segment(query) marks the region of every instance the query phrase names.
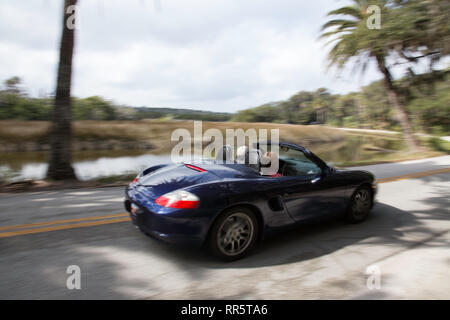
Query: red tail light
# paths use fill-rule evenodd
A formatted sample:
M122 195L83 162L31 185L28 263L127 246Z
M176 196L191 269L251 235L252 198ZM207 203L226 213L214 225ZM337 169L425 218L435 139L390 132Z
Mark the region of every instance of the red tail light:
M140 173L133 179L132 183L134 184L137 183L142 176L142 173Z
M206 170L202 168L192 165L188 164L185 165L185 166L191 169L201 172L206 172Z
M165 207L175 208L182 209L192 209L197 208L200 202L198 197L193 194L183 190L179 190L172 192L168 193L157 198L155 202L159 205Z

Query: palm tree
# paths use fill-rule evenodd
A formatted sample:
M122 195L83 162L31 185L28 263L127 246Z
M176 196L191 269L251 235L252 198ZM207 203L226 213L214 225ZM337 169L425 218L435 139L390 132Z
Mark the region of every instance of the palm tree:
M389 24L384 23L380 29L369 29L367 25L367 20L372 14L367 11L369 5L377 5L381 10L382 21L388 21L389 15L396 8L387 6L389 1L387 0L353 0L353 5L346 6L329 12L327 16L339 16L329 21L322 26L322 33L321 38L332 38L329 43L333 43L333 46L329 53L328 58L330 62L330 66L334 65L341 69L350 62L354 62L356 68L360 68L363 73L371 60L376 61L379 71L384 75L384 86L390 101L396 110L401 127L407 144L410 151L417 151L418 144L416 139L405 108L401 101L399 91L394 84L392 74L387 64L386 59L393 50L392 45L389 40L392 34L392 30L389 30ZM341 16L346 16L343 20Z
M74 171L71 165L71 140L72 136L71 119L71 88L72 62L74 43L74 28L68 26L67 22L71 15L67 10L69 6L76 5L77 0L65 0L64 4L63 25L60 48L59 66L58 69L56 93L54 101L54 106L52 118L51 139L51 147L48 171L47 172L47 178L55 180L76 179Z

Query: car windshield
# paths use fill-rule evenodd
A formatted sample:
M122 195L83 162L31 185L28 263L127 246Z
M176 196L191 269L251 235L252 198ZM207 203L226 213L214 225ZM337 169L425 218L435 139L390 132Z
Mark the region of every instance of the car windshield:
M279 152L280 166L280 170L283 175L288 176L311 175L315 175L321 173L321 169L318 165L308 158L306 156L302 151L297 150L285 147L280 147Z

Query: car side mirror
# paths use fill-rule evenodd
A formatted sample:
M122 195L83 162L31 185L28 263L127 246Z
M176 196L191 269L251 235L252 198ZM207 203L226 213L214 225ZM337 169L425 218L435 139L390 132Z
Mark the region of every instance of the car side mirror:
M330 174L334 174L336 172L336 168L335 168L332 166L328 166L328 168L327 173Z

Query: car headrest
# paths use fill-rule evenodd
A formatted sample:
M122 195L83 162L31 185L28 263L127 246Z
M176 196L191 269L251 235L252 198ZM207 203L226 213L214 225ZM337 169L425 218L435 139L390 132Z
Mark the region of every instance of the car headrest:
M233 151L230 145L223 145L218 151L215 158L217 161L230 163L233 162L234 162L233 155Z
M263 162L260 169L261 171L261 175L273 175L277 173L279 164L279 159L277 154L273 152L271 152L269 157L266 156L266 158L262 160L259 161Z
M247 164L250 167L259 172L260 170L260 159L261 155L260 154L260 150L252 150L250 151L249 152L249 158Z
M240 164L248 164L249 162L249 150L247 146L241 146L237 149L236 154L236 162Z

